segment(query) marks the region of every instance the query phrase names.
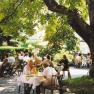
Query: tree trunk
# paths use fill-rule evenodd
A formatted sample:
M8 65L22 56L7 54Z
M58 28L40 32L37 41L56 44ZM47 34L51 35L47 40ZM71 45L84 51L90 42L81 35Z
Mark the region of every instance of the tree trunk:
M89 72L89 76L93 78L94 78L94 39L92 35L93 35L93 30L90 38L89 36L89 41L87 43L90 49L91 57L92 61L92 65Z
M94 44L92 44L90 48L91 55L92 61L92 65L89 71L89 76L93 78L94 78ZM93 41L94 41L94 40L93 39Z
M0 29L0 47L3 43L3 32L1 28Z
M87 0L88 10L89 11L90 25L85 22L79 13L77 9L71 10L64 6L65 5L60 5L55 1L57 0L44 0L45 4L47 5L48 9L54 12L56 12L67 16L68 17L68 21L70 25L76 32L76 34L77 32L79 36L80 35L85 41L88 45L90 49L91 53L92 63L92 68L90 69L90 73L89 71L91 77L94 77L94 0Z

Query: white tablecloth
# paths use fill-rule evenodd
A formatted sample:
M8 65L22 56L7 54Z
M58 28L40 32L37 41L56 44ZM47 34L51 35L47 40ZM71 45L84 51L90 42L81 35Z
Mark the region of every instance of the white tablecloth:
M19 78L18 76L17 82L18 86L23 85L21 84L27 83L32 85L32 89L33 89L37 88L35 87L41 84L42 80L40 79L42 76L43 75L39 76L36 76L28 77L27 78L25 74L22 74L22 76L21 74Z

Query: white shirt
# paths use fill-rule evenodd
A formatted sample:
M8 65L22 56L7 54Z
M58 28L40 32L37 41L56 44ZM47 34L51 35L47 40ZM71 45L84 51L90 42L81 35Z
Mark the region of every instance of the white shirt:
M43 71L43 75L47 77L47 78L51 78L53 76L51 75L56 75L57 73L55 69L51 67L46 67Z
M23 70L23 74L26 74L24 75L29 74L30 74L30 70L29 72L28 67L26 64Z
M24 58L24 56L20 55L19 54L19 58L18 56L19 60L23 60Z
M82 60L81 56L76 56L75 59L75 63L77 64L82 62Z
M15 62L15 57L11 56L9 57L8 58L8 62L14 64Z
M28 62L29 59L30 61L30 57L28 56L24 56L23 60L27 62Z

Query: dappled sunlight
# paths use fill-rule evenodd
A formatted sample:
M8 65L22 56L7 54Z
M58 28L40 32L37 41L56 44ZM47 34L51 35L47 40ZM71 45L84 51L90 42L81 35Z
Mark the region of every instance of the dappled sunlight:
M0 87L0 92L6 89L6 87Z
M17 92L16 82L16 78L14 77L10 78L0 78L0 94L5 94L9 93L7 94L13 93L14 94L14 91ZM14 80L14 78L15 78L15 79Z

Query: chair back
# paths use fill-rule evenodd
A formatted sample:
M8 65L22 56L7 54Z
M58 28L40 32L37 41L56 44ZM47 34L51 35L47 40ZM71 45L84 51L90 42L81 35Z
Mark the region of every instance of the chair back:
M51 81L51 85L57 86L58 84L58 78L57 77L59 76L55 75L52 75Z

